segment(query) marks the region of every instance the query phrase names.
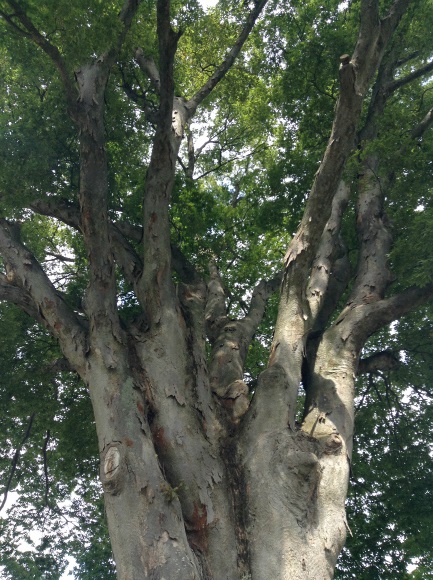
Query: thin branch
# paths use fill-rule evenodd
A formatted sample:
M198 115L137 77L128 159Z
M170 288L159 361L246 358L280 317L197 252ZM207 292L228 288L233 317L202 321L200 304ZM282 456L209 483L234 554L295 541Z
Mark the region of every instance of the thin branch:
M187 108L190 112L190 117L193 116L198 106L211 92L214 88L224 77L230 69L240 52L250 33L253 28L256 21L266 4L267 0L259 0L254 3L254 7L248 16L244 26L235 43L222 63L208 80L186 104Z
M57 69L61 78L65 89L69 112L73 117L76 111L76 100L77 92L64 60L59 50L55 45L51 44L47 38L41 34L27 15L20 4L15 0L7 0L8 3L15 12L14 16L16 16L23 26L26 32L25 36L29 38L47 54ZM24 33L19 27L15 26L14 29L21 33Z
M264 151L267 147L265 143L261 143L251 151L243 155L235 156L231 158L224 161L222 160L216 165L210 169L200 174L198 177L194 178L194 181L197 181L218 170L236 161L242 161L249 158L254 154L261 151ZM196 155L197 160L198 155Z
M267 303L270 297L280 288L283 276L282 271L269 280L261 280L255 287L252 295L248 312L241 322L245 332L245 339L249 342L252 340L253 336L262 320L264 315Z
M54 261L55 260L58 260L62 262L66 262L73 263L76 261L74 259L63 255L47 251L46 254L47 255L52 257Z
M3 500L0 506L0 511L2 510L6 503L12 480L16 470L22 448L29 437L31 432L31 430L36 413L35 412L30 416L26 431L20 443L15 452L12 460L11 469L9 476L7 480L3 494Z
M153 104L146 98L146 91L139 93L133 89L131 84L127 80L123 68L119 67L122 79L122 87L126 95L144 112L147 119L150 123L157 124L157 117L155 108L151 108Z
M143 270L143 263L141 258L132 246L122 234L119 228L114 224L109 223L109 228L110 236L113 243L113 248L114 258L129 284L137 291L136 286Z
M124 274L126 280L134 287L142 271L143 266L142 261L132 246L126 239L127 234L136 241L140 241L142 237L142 228L132 226L126 222L119 224L109 222L108 228L115 260ZM81 223L79 205L60 198L43 198L45 199L35 200L28 207L37 213L55 218L81 232Z
M187 145L188 161L188 165L185 172L187 176L192 179L194 174L195 165L197 157L200 153L199 151L195 151L193 135L190 128L187 133Z
M47 450L51 435L49 428L46 433L46 437L45 437L42 449L43 461L43 467L45 480L44 501L45 505L48 506L49 480L48 471Z
M415 51L397 61L396 66L396 67L400 67L409 62L415 58L417 58L419 55L419 51Z

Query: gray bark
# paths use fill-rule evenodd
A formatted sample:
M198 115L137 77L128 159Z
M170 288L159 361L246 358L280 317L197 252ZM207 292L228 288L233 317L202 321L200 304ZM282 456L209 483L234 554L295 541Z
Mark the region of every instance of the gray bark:
M139 49L134 56L160 97L157 125L143 196L143 220L141 228L109 221L107 166L104 125L104 93L108 78L139 3L126 0L119 17L123 26L115 47L76 73L76 88L58 50L41 35L15 1L9 0L28 36L53 60L63 81L70 114L79 131L81 166L78 205L51 198L32 202L32 210L54 217L81 231L88 254L89 284L80 313L67 306L11 223L0 220L0 250L6 269L0 277L0 298L14 302L46 326L58 340L67 361L88 386L95 414L106 512L119 579L316 579L331 578L346 536L345 502L354 425L354 376L369 366L357 368L362 347L372 332L432 297L433 287L413 288L386 298L389 281L387 257L391 241L383 211L383 196L376 177L379 159L367 157L359 183L347 184L342 179L345 164L355 142L364 98L382 62L384 52L409 1L396 0L385 18L379 18L377 1L361 0L361 30L352 56L341 57L340 92L331 137L315 179L301 225L287 251L282 276L256 284L247 315L238 319L229 318L224 288L215 264L211 264L209 280L202 279L171 245L168 213L179 147L186 128L198 106L229 70L266 2L256 2L231 51L206 84L188 101L174 94L173 67L179 34L171 28L169 0L158 0L157 23L160 57L158 66ZM243 374L247 350L262 319L268 299L282 279L280 305L268 368L261 374L252 404ZM357 190L359 262L349 298L334 323L330 319L345 292L351 274L340 230L351 187ZM132 323L121 323L116 302L116 264L133 289L143 312ZM296 424L296 403L301 382L307 392L302 426ZM374 118L383 101L370 111L364 137L375 138ZM174 267L182 281L176 288L171 277ZM142 258L132 247L136 241L142 243ZM431 115L422 121L423 132L431 123ZM209 360L206 354L206 339L212 345Z

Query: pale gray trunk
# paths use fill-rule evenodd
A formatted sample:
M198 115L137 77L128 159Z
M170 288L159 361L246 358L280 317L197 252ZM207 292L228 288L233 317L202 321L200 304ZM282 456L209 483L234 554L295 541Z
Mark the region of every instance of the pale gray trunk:
M360 0L361 28L353 56L341 56L340 91L331 137L313 184L302 222L287 251L282 276L256 284L246 316L232 319L216 264L211 264L207 283L170 243L169 209L178 153L184 131L200 104L231 67L267 0L255 2L235 43L220 66L189 101L174 95L174 59L179 36L170 25L170 1L157 1L158 66L138 48L135 59L160 98L156 132L143 197L143 225L114 223L109 219L107 164L104 129L104 95L107 82L139 4L136 0L126 0L120 13L119 37L107 53L77 72L78 96L62 55L33 25L22 8L16 14L27 35L52 59L64 84L70 116L77 125L80 141L81 167L79 204L48 198L32 202L32 210L57 218L82 233L88 256L89 285L79 315L66 304L20 237L18 226L0 219L0 249L6 272L0 275L0 297L15 303L48 328L57 339L70 365L88 385L95 415L107 519L119 579L213 580L330 579L346 536L345 503L354 425L354 382L361 350L370 334L432 297L433 287L414 288L385 299L390 278L386 263L391 241L383 209L383 193L376 175L380 159L370 156L353 188L358 189L357 216L359 262L348 300L335 321L333 315L347 288L350 276L349 261L339 232L351 188L342 181L343 170L356 138L364 97L409 0L395 0L386 18L379 18L378 3ZM251 405L243 375L247 351L262 319L268 299L282 279L280 303L268 368L261 374ZM142 313L132 322L121 321L117 306L116 267L135 292ZM379 74L362 138L376 138L375 118L386 100L380 83L392 73L392 66ZM306 391L304 415L300 426L296 408L301 384ZM190 138L188 176L194 173L194 149ZM183 282L174 287L173 268ZM430 117L422 125L422 131L431 123ZM141 242L141 255L133 245ZM207 356L206 339L212 348Z

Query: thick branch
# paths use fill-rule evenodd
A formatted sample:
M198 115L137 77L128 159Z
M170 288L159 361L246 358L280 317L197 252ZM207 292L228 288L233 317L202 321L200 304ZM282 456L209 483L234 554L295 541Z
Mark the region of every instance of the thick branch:
M53 217L76 230L81 231L81 222L79 208L78 204L66 200L61 198L45 197L45 198L34 200L27 206L34 212L44 216Z
M159 0L157 6L157 28L159 45L160 91L160 101L157 127L153 143L152 153L146 179L143 203L143 253L144 269L140 282L137 296L143 308L146 318L152 328L161 321L162 314L167 314L174 307L175 297L171 274L171 259L169 213L169 206L174 180L176 162L184 127L184 107L181 99L174 98L174 59L180 34L173 31L170 21L170 0Z
M23 301L27 296L31 297L32 303L31 310L37 310L39 314L38 319L42 318L44 322L54 337L58 338L63 352L74 367L78 369L84 364L86 345L86 336L79 319L61 298L33 255L20 241L14 227L5 220L0 220L0 252L8 268L8 278L17 286L23 289Z
M269 381L265 376L262 382L272 390L272 395L283 407L275 421L281 428L294 423L298 390L302 379L302 367L308 330L309 308L305 301L306 282L309 278L313 261L318 252L325 226L331 214L333 200L338 188L346 162L354 146L357 128L361 114L363 100L380 64L392 34L400 19L409 0L396 0L386 19L380 21L378 0L361 0L361 25L356 45L352 57L345 55L340 56L340 90L331 135L320 166L316 174L301 224L287 251L285 258L285 274L269 364L276 372L269 372ZM350 394L350 381L346 381L341 394L329 393L328 407L339 406L344 399L349 417L351 415L350 407L353 399ZM263 389L257 389L257 408L269 396ZM258 427L250 426L253 431L257 432L266 427L258 423ZM350 418L344 431L350 432L351 424Z
M210 278L208 285L208 293L206 305L205 314L207 329L207 333L211 341L216 340L222 325L224 325L228 318L225 293L220 275L216 263L212 262L209 264Z
M178 41L181 35L181 32L175 32L171 26L170 19L170 0L158 0L157 5L157 27L159 46L160 94L159 122L158 126L161 131L166 132L171 131L174 90L174 58L177 48Z
M411 2L411 0L395 0L391 7L387 15L381 22L381 39L380 39L382 47L385 49L388 43Z
M210 385L213 392L217 397L222 406L227 410L230 422L237 423L242 415L247 411L249 404L248 394L249 390L243 379L245 361L251 341L263 317L268 299L280 286L282 275L276 276L271 280L259 282L254 289L248 313L243 319L233 320L228 317L225 302L225 296L221 280L215 265L211 265L211 279L208 285L208 298L206 310L206 318L208 334L212 345L211 360L209 368Z
M123 25L123 26L119 34L118 39L116 50L116 55L120 52L127 34L129 31L136 13L140 4L141 0L125 0L121 10L119 14L119 19Z
M347 55L341 56L340 79L340 95L337 106L331 136L321 164L317 173L309 196L301 225L287 252L285 260L286 266L296 259L296 267L300 275L302 271L299 255L303 254L302 263L309 264L317 249L323 230L331 211L331 202L337 190L344 166L354 144L356 126L360 117L363 98L380 63L390 38L400 19L409 0L396 0L387 18L381 24L378 14L378 0L363 0L361 4L361 25L357 43L351 61Z
M359 362L357 374L378 373L376 372L394 370L400 366L401 362L394 352L389 350L378 352L368 357L361 359Z
M180 278L183 283L188 284L198 284L202 282L201 277L197 271L194 267L177 246L171 245L172 263L173 268Z
M56 374L60 372L67 372L71 373L75 371L74 370L69 361L65 358L59 358L49 364L46 370L50 373L52 374Z
M138 226L126 221L116 221L115 224L116 228L121 232L123 236L133 241L138 243L142 241L143 237L143 230L142 226Z
M431 300L433 297L433 284L429 284L422 288L418 287L411 287L392 297L371 304L367 304L362 307L363 313L355 313L356 323L359 329L357 334L361 333L364 340L381 328L409 313Z
M433 61L404 77L394 81L394 73L400 62L398 58L398 42L388 53L384 58L379 69L376 81L374 85L366 122L363 128L359 133L358 142L361 143L366 140L371 140L377 137L377 120L383 112L387 102L391 95L400 88L433 70Z
M349 303L371 302L383 298L387 288L392 279L388 266L388 255L392 240L383 206L385 191L396 177L391 172L382 179L379 178L379 155L372 153L363 160L359 183L360 190L357 205L357 226L360 248L356 280L353 290L349 299ZM393 91L403 85L398 82L391 82L396 64L397 58L395 50L390 52L380 68L368 114L366 123L360 134L360 140L363 144L367 140L374 141L378 135L378 128L377 119L383 112L387 100L391 92L390 86ZM412 138L420 138L433 122L433 117L430 111L416 128L411 131ZM410 75L405 78L408 83L419 75Z
M356 281L349 300L355 303L370 302L383 298L388 285L392 280L392 276L388 266L388 256L392 242L389 224L383 209L383 190L378 175L378 158L372 154L366 161L360 179L360 190L357 203L357 228L360 247Z
M104 108L104 96L109 74L124 40L138 6L138 0L126 0L119 15L122 27L115 46L96 61L83 67L75 73L78 86L78 99L75 99L76 92L72 90L72 82L67 72L65 63L58 50L38 31L17 2L13 0L8 0L9 5L14 9L20 21L29 33L32 40L48 54L58 69L66 90L70 115L79 128L80 140L80 194L81 228L89 259L89 286L87 299L88 311L92 331L96 330L95 336L99 336L97 330L105 326L114 332L118 325L116 306L116 288L111 246L108 228L108 211L107 207L108 179L107 163L105 147Z
M310 329L317 331L324 326L345 289L350 271L346 252L340 234L342 218L350 196L350 187L342 180L332 203L331 215L324 230L317 255L314 261L309 285L307 291L307 297L310 309Z
M30 316L40 323L44 324L45 322L43 318L35 306L30 295L22 288L14 285L13 282L9 281L7 276L0 274L0 301L4 300L4 301L12 303L19 307Z

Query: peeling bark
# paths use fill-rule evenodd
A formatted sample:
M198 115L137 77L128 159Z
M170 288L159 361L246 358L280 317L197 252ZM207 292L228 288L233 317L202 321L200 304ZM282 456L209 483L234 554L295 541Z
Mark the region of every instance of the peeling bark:
M121 30L112 49L76 72L76 87L58 50L37 30L17 2L9 0L25 36L37 44L52 59L64 84L69 113L78 129L80 144L80 188L77 205L50 197L32 202L32 210L59 219L82 233L88 257L89 284L80 317L65 303L27 247L21 242L16 225L0 219L0 248L5 270L0 276L0 298L13 302L44 325L57 338L70 368L77 371L88 387L93 406L100 453L100 475L113 551L119 579L254 579L331 578L348 529L344 509L354 426L354 378L357 373L378 371L397 362L387 352L359 361L362 348L370 334L433 297L432 285L387 297L391 277L386 259L392 242L383 205L383 186L392 180L380 176L380 159L372 154L365 156L359 178L350 184L343 180L344 167L354 146L377 137L376 119L391 92L398 89L392 78L396 62L392 53L382 59L409 0L396 0L385 18L380 19L377 1L361 0L361 28L353 54L340 57L340 94L331 135L311 190L302 222L286 253L283 275L256 284L246 316L234 319L227 308L223 283L214 262L206 282L170 243L169 207L180 143L197 108L230 69L267 1L256 1L227 57L190 101L174 94L174 60L180 33L172 30L168 0L157 2L158 64L138 49L134 55L142 72L146 74L159 98L155 137L143 193L143 219L141 227L109 220L107 155L105 151L104 94L110 73L140 2L126 0L119 15ZM260 375L253 399L244 380L245 359L269 298L281 283L280 305L268 368ZM353 279L341 234L341 226L351 190L356 197L359 258ZM131 322L121 321L117 306L116 263L141 306L141 315ZM364 128L359 129L363 100L376 75L376 81ZM302 425L296 416L296 405L301 382L306 394ZM431 111L412 132L417 139L432 123ZM188 172L192 175L195 153L191 142ZM142 258L131 242L142 244ZM173 284L173 269L183 281ZM419 75L432 69L427 64Z

